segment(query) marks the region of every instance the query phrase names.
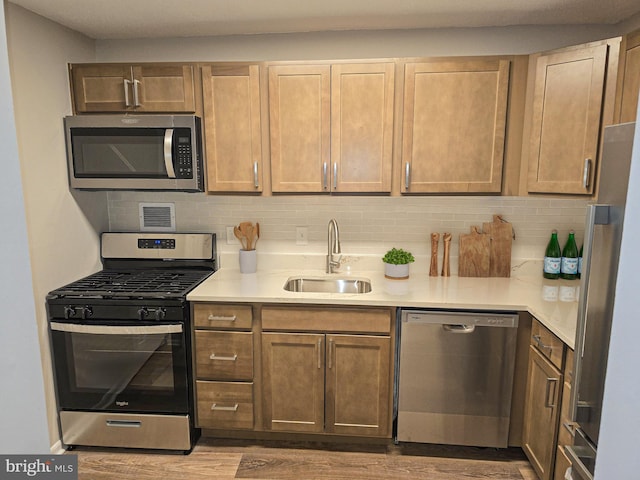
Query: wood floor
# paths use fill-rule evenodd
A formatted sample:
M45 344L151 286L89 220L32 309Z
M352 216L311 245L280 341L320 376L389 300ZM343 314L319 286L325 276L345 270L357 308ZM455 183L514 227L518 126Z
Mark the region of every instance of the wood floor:
M406 479L449 480L499 479L504 480L537 480L535 474L520 449L495 449L411 444L393 445L343 445L303 442L277 442L226 440L201 438L191 455L115 449L78 448L70 453L78 455L79 480L173 480L235 479L258 480L311 480L315 479L350 480Z

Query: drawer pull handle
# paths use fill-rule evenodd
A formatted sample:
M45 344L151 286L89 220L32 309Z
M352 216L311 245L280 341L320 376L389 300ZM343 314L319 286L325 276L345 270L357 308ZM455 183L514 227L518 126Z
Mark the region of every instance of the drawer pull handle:
M238 409L239 404L236 403L234 406L218 406L220 405L214 403L211 407L211 410L226 411L231 411L236 412Z
M563 423L564 428L566 428L568 430L572 437L575 437L577 426L578 428L578 424L574 422L569 421Z
M141 421L118 420L106 420L106 425L109 427L116 427L135 428L139 428L143 425Z
M545 407L550 408L556 408L555 402L556 384L558 383L558 379L549 377L546 380ZM551 387L552 383L554 386L552 395L551 393Z
M235 362L237 359L237 353L232 356L218 356L214 353L212 353L209 358L211 360L230 361Z
M226 321L233 322L237 319L236 315L226 316L219 316L211 314L207 317L209 321Z
M549 350L550 353L554 348L553 346L547 345L543 343L540 335L534 335L533 338L539 348L543 350Z

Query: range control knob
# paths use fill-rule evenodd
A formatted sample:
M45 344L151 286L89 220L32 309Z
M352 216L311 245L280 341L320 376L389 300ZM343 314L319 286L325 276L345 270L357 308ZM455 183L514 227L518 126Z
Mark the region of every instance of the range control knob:
M166 316L166 309L162 308L163 307L158 307L155 311L155 317L157 321L163 320Z
M144 320L149 314L149 312L147 308L145 307L143 307L138 310L138 314L139 320Z
M64 309L64 313L65 319L68 319L76 316L76 311L74 307L70 306L65 306Z
M82 318L85 319L89 318L90 317L93 315L93 311L91 306L84 306L82 309Z

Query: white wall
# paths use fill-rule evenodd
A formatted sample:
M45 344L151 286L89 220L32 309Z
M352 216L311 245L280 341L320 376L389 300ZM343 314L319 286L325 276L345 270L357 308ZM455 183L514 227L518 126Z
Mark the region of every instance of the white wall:
M30 327L38 329L41 348L30 348L23 351L39 361L42 356L51 446L58 442L58 433L53 390L45 305L45 296L51 290L100 268L98 232L108 229L106 193L71 194L68 185L62 117L71 113L67 63L94 61L94 41L12 4L7 5L7 33L16 126L29 241L33 290L30 306L35 308L35 319L29 319ZM42 379L31 377L31 381L42 389ZM29 268L26 262L20 269Z
M96 55L98 60L106 62L125 61L223 61L332 59L349 58L383 58L421 56L519 54L525 54L612 37L619 33L615 26L596 25L592 26L514 27L490 28L353 31L322 32L287 34L249 35L123 40L101 40L96 42Z
M3 206L3 224L0 245L0 264L2 268L0 275L0 303L3 307L0 319L0 355L2 395L0 399L0 423L2 431L0 438L0 452L6 454L17 453L48 453L49 446L45 408L45 400L39 351L28 247L28 241L19 164L6 42L4 5L0 12L0 139L2 143L2 174L0 178L0 200Z

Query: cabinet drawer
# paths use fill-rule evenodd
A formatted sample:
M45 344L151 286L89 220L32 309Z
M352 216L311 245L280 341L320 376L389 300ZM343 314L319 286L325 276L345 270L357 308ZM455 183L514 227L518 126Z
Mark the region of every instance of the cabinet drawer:
M566 476L565 475L568 468L571 467L571 462L567 455L562 447L558 446L556 456L555 470L553 480L565 480Z
M532 337L531 344L534 346L559 369L562 369L562 365L564 345L562 341L559 339L538 321L534 320L532 324Z
M569 417L569 410L571 390L571 386L565 379L562 398L559 429L558 432L558 446L573 445L574 441L573 436L573 425Z
M376 333L389 334L391 329L391 316L392 310L387 308L355 308L351 309L341 308L283 307L271 307L265 306L262 310L262 324L263 330L280 330L293 331L330 332Z
M253 429L254 420L253 405L253 383L214 382L206 381L197 381L197 426L201 428L232 429Z
M227 329L231 328L236 329L251 329L252 323L252 307L248 305L218 304L209 304L203 303L194 305L194 325L198 328L220 328Z
M574 361L574 351L567 347L566 351L564 371L566 382L571 383L573 379Z
M232 332L196 330L195 335L196 367L196 377L220 380L253 380L253 332Z

